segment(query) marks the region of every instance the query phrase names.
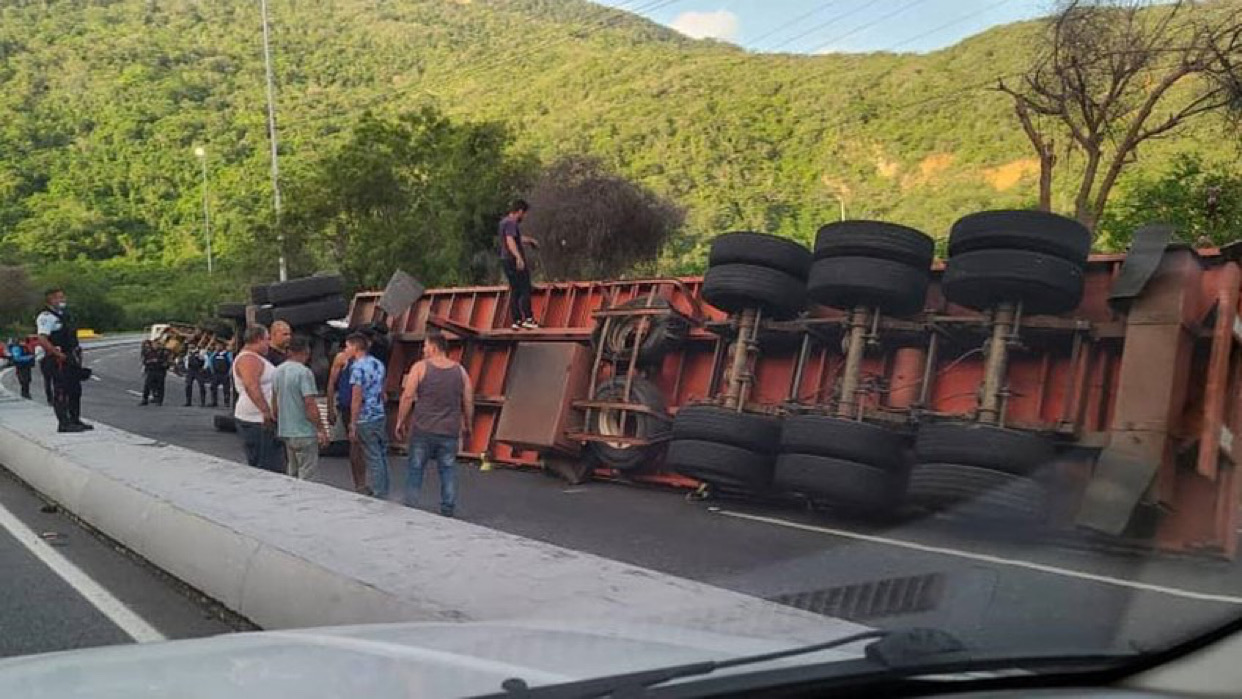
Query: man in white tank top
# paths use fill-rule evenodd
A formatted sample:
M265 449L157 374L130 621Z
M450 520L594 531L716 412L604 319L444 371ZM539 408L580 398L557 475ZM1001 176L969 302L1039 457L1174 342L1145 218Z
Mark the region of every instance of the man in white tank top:
M283 451L276 438L274 414L271 405L275 368L264 356L271 345L268 329L260 325L246 327L243 337L243 348L236 358L232 368L234 384L238 392L238 398L233 409L238 433L242 439L248 464L253 467L284 474Z

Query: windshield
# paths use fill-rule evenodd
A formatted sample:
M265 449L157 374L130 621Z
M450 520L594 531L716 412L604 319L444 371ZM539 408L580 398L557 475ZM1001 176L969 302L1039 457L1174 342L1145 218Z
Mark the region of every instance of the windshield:
M466 695L566 685L601 693L816 666L858 676L1021 659L1031 672L1160 652L1242 617L1235 440L1241 425L1242 184L1237 149L1242 12L1235 2L1076 1L1072 2L584 0L150 2L57 0L0 7L0 570L0 687L27 694L45 682L169 693L196 676L264 692Z

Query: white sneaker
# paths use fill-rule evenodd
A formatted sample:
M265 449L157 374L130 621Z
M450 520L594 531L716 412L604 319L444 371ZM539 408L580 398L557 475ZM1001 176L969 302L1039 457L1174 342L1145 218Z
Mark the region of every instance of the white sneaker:
M523 321L521 325L526 329L539 329L540 327L538 323L533 320L527 320Z

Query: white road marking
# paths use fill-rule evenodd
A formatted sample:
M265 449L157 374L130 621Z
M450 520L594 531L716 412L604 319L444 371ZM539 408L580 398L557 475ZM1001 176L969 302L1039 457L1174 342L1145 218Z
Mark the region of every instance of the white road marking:
M6 508L0 504L0 526L6 530L29 551L111 621L137 642L151 642L167 640L165 636L129 608L31 530Z
M90 379L98 382L103 380L99 377L99 376L92 374L90 377Z
M143 395L141 392L130 389L126 389L126 393L130 394L137 397L141 398Z
M951 556L969 560L1030 570L1132 589L1157 593L1194 600L1242 605L1242 597L1205 593L1158 585L1138 582L1107 576L1026 561L924 544L824 527L804 524L781 519L723 510L717 513L726 516L866 542L881 544L923 552Z

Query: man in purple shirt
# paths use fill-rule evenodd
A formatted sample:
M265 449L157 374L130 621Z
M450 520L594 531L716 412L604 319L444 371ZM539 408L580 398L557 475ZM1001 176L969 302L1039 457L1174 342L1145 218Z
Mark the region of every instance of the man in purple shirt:
M505 274L510 288L509 301L513 330L534 329L539 327L534 318L531 305L532 284L528 262L525 252L525 245L529 244L531 248L539 248L536 239L522 236L520 224L530 207L524 200L518 199L510 206L510 211L500 222L498 230L499 250Z

